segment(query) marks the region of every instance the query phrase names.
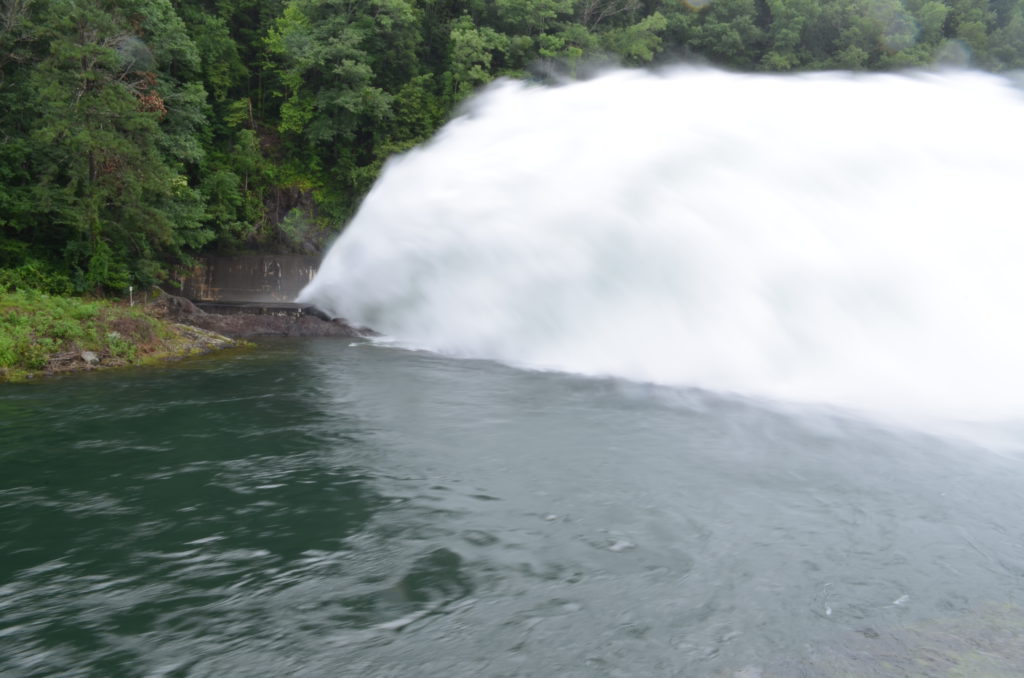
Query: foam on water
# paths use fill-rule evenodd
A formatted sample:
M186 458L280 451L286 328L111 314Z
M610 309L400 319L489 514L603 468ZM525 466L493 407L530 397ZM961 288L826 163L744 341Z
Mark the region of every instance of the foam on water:
M459 356L495 359L518 365L893 413L913 413L965 419L1017 419L1024 410L1024 234L1020 218L1024 173L1024 98L1005 78L969 72L891 75L756 76L686 68L663 73L624 71L554 88L502 81L481 94L429 144L392 160L300 299L416 346Z

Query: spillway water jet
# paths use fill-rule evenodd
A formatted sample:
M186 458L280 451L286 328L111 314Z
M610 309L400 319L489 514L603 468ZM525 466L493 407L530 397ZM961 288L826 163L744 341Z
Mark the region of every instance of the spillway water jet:
M413 346L458 356L494 359L515 365L722 391L791 402L823 403L874 411L972 419L1017 418L1024 409L1024 230L1020 222L1020 193L1024 171L1024 99L1007 78L970 72L862 75L831 73L795 76L731 74L711 69L684 68L660 73L621 71L556 88L501 81L480 94L428 144L392 160L300 298Z

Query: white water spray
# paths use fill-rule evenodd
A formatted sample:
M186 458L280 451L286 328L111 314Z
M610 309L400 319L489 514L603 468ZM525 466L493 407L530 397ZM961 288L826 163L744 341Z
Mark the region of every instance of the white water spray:
M879 411L975 418L1019 418L1024 411L1024 125L1024 97L1003 78L979 74L753 76L683 68L670 73L622 72L556 88L505 82L490 87L428 145L393 160L300 298L412 345L459 356L489 358L518 365Z

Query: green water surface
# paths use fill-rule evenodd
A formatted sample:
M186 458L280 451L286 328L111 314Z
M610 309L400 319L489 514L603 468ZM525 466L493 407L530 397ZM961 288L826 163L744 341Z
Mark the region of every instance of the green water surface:
M780 408L723 396L535 372L366 344L297 340L151 369L102 372L0 387L0 668L2 676L763 676L1024 676L1024 469L1019 458L827 412Z

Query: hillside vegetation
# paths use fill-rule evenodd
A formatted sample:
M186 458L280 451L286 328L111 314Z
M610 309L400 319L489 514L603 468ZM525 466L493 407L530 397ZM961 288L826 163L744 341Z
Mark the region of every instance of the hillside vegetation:
M387 158L429 138L473 90L502 75L543 81L581 75L594 64L649 65L695 59L736 69L777 72L819 69L887 70L947 62L998 71L1024 66L1024 0L116 0L5 0L0 11L0 289L38 289L57 294L114 291L160 282L201 252L251 249L315 252L351 216Z
M0 382L21 379L41 373L53 373L114 366L138 365L164 358L174 358L240 344L219 335L159 319L141 308L106 301L54 296L34 291L0 293Z

